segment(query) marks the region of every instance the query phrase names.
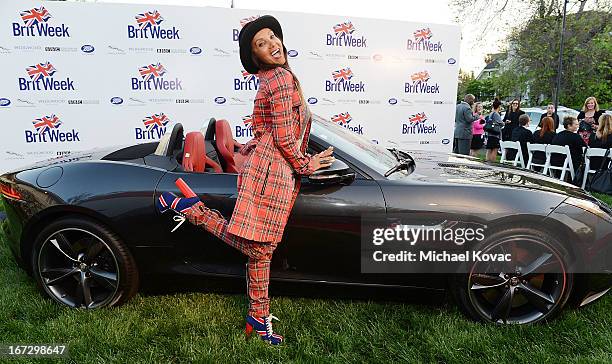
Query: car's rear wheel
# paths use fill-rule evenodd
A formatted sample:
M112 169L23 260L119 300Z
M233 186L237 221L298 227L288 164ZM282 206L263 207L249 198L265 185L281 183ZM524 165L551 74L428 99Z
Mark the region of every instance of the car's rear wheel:
M567 302L573 287L573 275L568 272L568 266L571 261L569 253L557 239L550 235L531 228L514 228L495 233L473 249L483 253L498 254L512 254L512 263L471 262L464 267L468 273L456 275L451 281L451 289L462 310L469 316L479 321L503 324L523 324L540 322L549 320L559 314Z
M139 279L136 264L130 252L118 236L106 227L90 219L78 217L69 217L54 221L42 230L38 235L32 250L31 261L34 276L40 289L48 296L61 304L76 308L92 309L119 305L130 299L137 292Z

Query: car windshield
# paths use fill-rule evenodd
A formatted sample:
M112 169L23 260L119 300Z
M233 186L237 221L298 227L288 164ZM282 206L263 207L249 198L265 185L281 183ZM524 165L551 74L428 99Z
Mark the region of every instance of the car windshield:
M379 145L355 133L350 130L316 115L313 115L312 131L311 132L319 138L333 146L354 157L382 175L391 168L396 165L398 161L390 151Z

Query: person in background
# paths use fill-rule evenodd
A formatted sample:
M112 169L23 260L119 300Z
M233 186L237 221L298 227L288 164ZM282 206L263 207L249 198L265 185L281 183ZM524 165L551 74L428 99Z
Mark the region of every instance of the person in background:
M578 128L578 122L576 118L572 116L566 116L563 120L563 125L565 129L554 137L551 144L565 146L563 145L568 145L570 149L571 157L574 170L577 170L582 162L583 154L583 147L586 147L586 144L577 132ZM560 161L559 158L554 158L551 162L555 165L560 165Z
M485 122L483 114L483 108L482 103L478 102L474 104L474 111L473 116L477 117L479 118L472 123L472 137L471 144L470 155L476 157L478 154L479 150L483 148L484 142L484 126Z
M612 115L606 114L602 114L598 120L598 128L596 132L592 134L589 143L589 147L594 148L603 148L605 149L612 148ZM602 161L602 157L591 157L591 168L593 169L600 168Z
M526 113L520 109L520 101L514 98L508 107L503 119L505 126L502 131L502 140L511 140L512 136L512 132L515 128L519 126L519 116Z
M537 127L541 127L542 121L545 117L550 117L554 119L554 129L552 130L556 131L558 129L559 125L559 117L557 113L556 114L555 106L552 104L548 104L547 107L546 112L542 114L540 118L540 122Z
M588 145L591 135L596 132L598 126L597 122L599 118L605 111L599 109L598 103L596 97L588 97L585 101L581 112L579 113L577 118L579 122L579 128L578 132L584 142Z
M456 110L454 134L453 153L467 155L469 155L472 136L472 122L478 118L474 116L471 106L474 104L475 96L471 94L466 94L463 101L457 105Z
M486 156L486 160L494 162L496 161L498 152L500 147L500 140L502 129L504 124L499 113L501 109L501 101L497 98L493 101L492 106L493 110L489 116L489 123L493 126L493 131L486 131L485 133L487 142L486 143L486 147L487 151Z
M520 143L521 147L521 150L523 157L525 167L528 161L528 157L527 142L531 143L533 138L533 134L528 128L530 120L529 116L525 114L519 116L519 124L520 126L513 129L512 137L512 141L516 141Z
M556 136L553 122L553 118L547 116L542 118L540 122L540 129L537 129L533 134L532 144L551 144L555 134ZM544 164L546 157L544 152L536 151L533 154L533 162L539 164Z

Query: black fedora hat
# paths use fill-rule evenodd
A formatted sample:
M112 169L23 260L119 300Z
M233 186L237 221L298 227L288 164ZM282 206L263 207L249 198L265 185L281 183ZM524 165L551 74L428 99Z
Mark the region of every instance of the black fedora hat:
M252 74L256 74L259 70L259 68L252 59L252 51L251 42L256 33L265 28L270 28L279 39L283 41L283 35L281 26L277 19L270 15L264 15L244 25L239 34L239 38L240 58L243 66L246 71ZM286 55L286 49L283 42L283 50Z

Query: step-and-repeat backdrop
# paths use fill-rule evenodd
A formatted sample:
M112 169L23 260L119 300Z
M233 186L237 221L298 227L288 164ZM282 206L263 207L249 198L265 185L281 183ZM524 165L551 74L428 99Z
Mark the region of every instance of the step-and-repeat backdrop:
M134 144L157 140L178 121L188 130L201 130L211 117L228 119L239 142L251 139L250 117L259 79L243 70L238 55L238 35L242 25L258 15L271 14L281 21L290 64L301 81L312 111L376 142L396 141L411 149L450 151L457 85L460 32L458 26L268 11L256 11L203 7L51 2L5 1L0 4L0 172L39 160L100 146Z

